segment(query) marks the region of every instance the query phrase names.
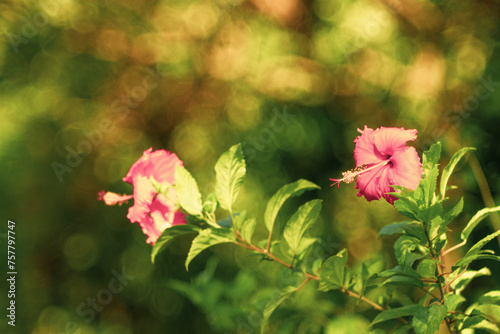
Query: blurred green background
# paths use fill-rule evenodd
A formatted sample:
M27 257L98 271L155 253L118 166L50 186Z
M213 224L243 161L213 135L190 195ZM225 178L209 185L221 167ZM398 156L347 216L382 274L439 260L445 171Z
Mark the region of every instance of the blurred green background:
M500 128L500 5L498 1L360 0L263 0L161 1L5 0L0 3L0 146L1 264L6 258L7 219L16 222L17 282L17 327L8 327L2 313L1 333L258 333L264 304L274 292L297 278L232 246L217 246L194 261L189 273L183 266L190 238L178 239L153 266L150 262L150 248L138 225L126 220L127 207L106 207L96 199L100 189L131 194L131 187L120 180L148 147L176 152L198 181L204 196L213 190L215 160L232 145L241 141L247 158L248 177L237 203L260 221L268 198L281 186L303 177L318 184L323 190L308 196L324 199L323 215L312 233L324 241L313 250L318 258L348 247L351 266L392 248L392 240L376 239L380 226L403 219L386 201L368 203L357 196L352 184L330 189L330 179L355 166L352 152L358 127L393 126L418 129L419 135L415 145L420 153L439 139L444 145L444 162L460 147L469 145L479 148L451 179L459 188L451 193L452 203L464 195L466 206L455 227L462 226L479 208L499 202L500 152L497 135ZM272 317L270 333L359 333L376 313L334 292L318 294L312 284ZM477 263L472 268L490 267L493 277L480 277L465 295L473 300L486 291L500 288L498 263ZM110 282L125 270L127 277L120 292L108 294ZM492 217L474 235L476 241L498 225L498 217ZM5 310L8 300L2 291L0 309ZM94 297L101 301L94 312L90 305ZM256 240L266 236L261 225ZM497 242L489 246L499 251Z

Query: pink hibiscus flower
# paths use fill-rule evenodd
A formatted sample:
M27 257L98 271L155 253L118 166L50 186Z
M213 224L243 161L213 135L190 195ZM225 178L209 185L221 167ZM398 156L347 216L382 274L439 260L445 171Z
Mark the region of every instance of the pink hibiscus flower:
M389 128L381 127L374 130L365 125L364 130L357 129L360 134L354 141L355 145L354 156L357 168L343 173L343 179L330 179L340 186L340 182L350 183L357 177L355 189L359 190L357 196L365 196L367 201L378 200L382 197L392 204L397 198L387 193L396 191L390 185L396 185L410 189L415 190L419 184L422 176L422 166L421 161L414 147L405 146L407 142L415 140L417 136L417 129L407 130L403 128Z
M130 207L127 217L132 223L137 222L139 223L143 231L148 237L147 242L153 245L164 230L174 225L186 223L184 214L179 210L175 188L170 186L175 185L175 170L176 166L183 166L182 162L176 155L165 150L159 150L152 152L152 148L149 148L138 161L134 163L123 180L133 185L133 195L120 195L108 192L99 192L99 199L104 201L108 205L120 204L132 198L134 199L134 205ZM153 184L153 180L167 187L167 196L157 192Z

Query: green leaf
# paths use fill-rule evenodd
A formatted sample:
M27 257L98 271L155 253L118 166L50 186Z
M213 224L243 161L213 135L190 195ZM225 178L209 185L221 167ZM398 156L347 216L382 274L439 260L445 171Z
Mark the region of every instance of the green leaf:
M388 309L378 314L375 318L371 323L370 326L389 320L410 316L416 313L421 307L418 305L412 304L414 305L408 305L397 308Z
M364 317L357 315L344 314L338 316L331 320L325 328L324 334L354 333L367 333L370 331L368 330L369 322Z
M487 236L482 239L469 249L465 256L473 255L474 254L478 254L482 248L483 247L490 241L496 237L500 235L500 230Z
M451 275L448 279L453 280L450 286L453 290L455 290L457 294L460 294L474 278L485 276L490 276L491 272L486 266L478 271L470 270L465 272L455 279L463 270L459 269Z
M377 237L383 236L387 236L395 234L406 234L418 238L420 242L425 243L427 239L423 228L422 223L415 221L404 221L399 223L395 223L382 227Z
M404 216L413 220L418 221L417 215L418 209L419 211L418 205L415 201L415 200L409 197L402 197L402 195L399 199L394 202L394 205L397 210ZM392 194L396 196L396 193L392 193Z
M493 323L500 324L500 307L499 305L491 304L483 304L475 307L471 314L474 315L478 315L478 314L483 316Z
M288 244L295 254L297 253L300 243L305 233L319 217L320 212L322 204L322 200L313 200L302 205L290 219L285 227L284 232L284 237Z
M418 213L418 217L420 221L425 222L429 222L433 219L440 215L443 210L442 205L442 204L438 202L428 207L422 206L419 211Z
M391 332L391 334L408 334L412 328L411 324L408 324L398 328Z
M464 147L455 153L448 164L444 169L441 176L440 183L440 190L441 198L444 198L445 196L447 184L452 173L457 164L468 151L475 150L475 148L469 147Z
M429 172L439 161L441 153L441 144L440 142L436 142L436 143L432 145L429 149L429 150L423 152L423 158L422 165L423 171L426 176Z
M462 296L458 294L447 294L445 297L445 303L444 303L446 306L448 311L455 311L462 303L466 301L466 299Z
M210 228L201 231L200 233L193 241L186 260L185 265L187 270L190 263L194 258L204 250L214 245L225 243L235 243L235 237L232 230L223 228Z
M470 316L472 317L467 317L464 321L462 329L466 329L470 328L475 329L479 329L494 333L500 333L499 328L497 325L493 324L487 320L480 316Z
M417 270L418 274L424 277L435 277L437 262L436 264L436 260L432 259L423 259L419 264L417 268Z
M297 261L301 261L305 255L307 251L314 243L319 241L319 239L317 238L303 237L300 242L299 246L297 249L296 255L296 259Z
M478 303L481 304L500 304L500 290L493 290L495 291L490 291L486 293L478 299Z
M192 215L196 216L201 215L202 211L202 206L201 195L198 189L197 183L188 171L184 167L180 166L176 166L175 174L176 186L175 184L176 194L182 208L187 212Z
M244 240L250 243L251 243L251 239L255 230L256 225L256 221L254 217L245 221L240 230L241 235L243 239Z
M422 180L420 183L419 187L422 189L424 197L424 203L425 207L430 207L433 201L437 183L437 178L439 173L437 164L434 167L429 170L427 174Z
M271 315L278 306L291 295L296 291L295 287L290 286L280 291L280 293L276 296L269 300L264 309L263 316L261 324L261 334L265 333L265 330L267 326L268 321Z
M419 244L419 240L417 238L405 235L402 235L394 244L395 255L397 260L399 264L403 266L408 265L408 261L410 258L410 254L416 249Z
M328 291L334 289L338 289L344 286L344 277L346 269L347 257L347 251L348 250L344 249L336 255L332 256L326 260L322 266L319 271L319 291Z
M447 225L450 223L462 212L464 203L462 197L459 202L442 217L443 218L437 217L432 221L429 227L429 235L431 239L437 238L448 230Z
M204 203L203 204L203 211L204 211L209 214L210 214L214 213L216 209L218 204L215 192L213 192L208 195Z
M216 176L215 192L219 203L222 208L231 211L232 209L232 205L237 197L241 186L245 179L246 171L246 167L240 143L232 147L220 157L215 166Z
M447 314L447 309L446 305L433 304L426 307L420 307L415 314L412 321L412 325L415 330L416 334L434 334L438 331L441 324Z
M498 207L489 208L485 208L481 210L478 211L471 219L463 230L461 234L461 239L466 242L468 238L474 228L485 218L491 213L500 211L500 206L496 206Z
M316 189L320 189L320 187L309 181L302 179L295 182L284 186L277 191L270 200L268 204L266 209L264 218L266 227L270 231L272 231L275 221L277 215L282 206L286 200L292 197L299 196L304 192L308 190Z
M174 225L164 230L153 246L151 256L151 261L154 263L156 257L159 253L161 251L168 246L169 243L176 237L183 234L194 233L199 233L202 229L197 226L193 225L182 224L180 225Z
M475 254L467 256L466 256L458 261L457 262L452 268L454 270L460 267L464 268L468 266L471 262L478 260L493 260L499 262L500 262L500 256L493 255L489 254L479 253L481 254Z

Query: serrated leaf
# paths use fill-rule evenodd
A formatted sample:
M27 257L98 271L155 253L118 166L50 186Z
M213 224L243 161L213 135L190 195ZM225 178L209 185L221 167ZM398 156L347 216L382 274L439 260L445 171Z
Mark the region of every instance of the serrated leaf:
M455 290L457 294L460 294L474 278L485 276L490 276L491 272L488 268L484 267L478 271L469 270L461 274L462 270L458 270L451 275L448 279L453 280L450 286L453 290ZM460 274L460 276L455 279L455 277Z
M238 195L241 186L245 179L246 171L246 166L240 143L232 147L220 157L215 166L216 176L215 192L219 203L222 208L231 211L232 206Z
M389 309L379 313L371 323L370 326L389 320L410 316L416 313L421 307L413 304L414 305L408 305L396 308Z
M320 189L320 187L309 181L302 179L295 182L284 186L277 191L272 197L268 203L264 216L265 224L268 230L272 231L275 221L277 215L284 203L287 199L301 195L304 191L315 189Z
M439 142L435 142L429 149L429 150L423 152L422 166L424 174L427 175L430 170L431 169L437 164L438 164L441 154L441 143Z
M346 268L347 258L347 251L348 250L344 249L336 255L332 256L326 260L322 266L319 271L319 291L328 291L334 289L338 289L344 286L344 277Z
M395 242L394 247L396 259L400 265L404 266L408 264L408 260L411 253L416 249L419 244L419 240L411 236L403 235Z
M167 247L170 242L176 237L180 235L191 233L198 233L202 230L198 226L192 225L180 224L182 225L174 225L164 230L161 235L156 241L152 249L151 257L151 261L154 263L156 257L163 249Z
M234 223L233 221L234 226L237 231L240 231L246 219L246 212L244 209L244 211L234 214ZM229 219L231 219L231 217L229 214Z
M428 207L423 206L419 209L418 213L418 217L420 221L428 223L433 219L440 215L443 210L442 204L438 202Z
M417 268L417 273L423 277L435 277L436 269L437 265L436 260L432 259L423 259L419 264Z
M491 213L500 211L500 206L496 206L498 207L489 208L485 208L478 211L471 219L463 230L461 234L461 239L466 242L471 233L474 228L485 218Z
M276 296L269 300L264 309L263 316L261 324L261 334L265 333L265 330L267 326L268 321L271 315L278 306L291 295L296 291L296 288L290 286L280 291L280 293Z
M223 243L235 243L235 237L232 230L223 228L210 228L201 231L200 233L193 241L186 260L185 265L187 270L190 263L194 258L204 250L212 246Z
M179 201L181 207L187 212L192 215L196 216L201 215L202 211L202 205L201 196L196 182L189 172L185 168L181 166L176 166L175 175L176 184L175 187L177 197Z
M300 243L305 233L319 217L320 212L322 204L322 200L312 200L302 205L290 219L285 227L284 232L284 237L288 244L295 254L297 253Z
M417 334L434 334L438 331L441 324L447 314L447 309L446 305L433 304L426 307L420 307L415 314L412 320L412 325L416 333Z
M469 147L464 147L455 153L450 160L448 164L444 169L441 175L440 184L440 193L442 198L446 197L445 196L448 181L454 169L458 163L462 158L468 151L475 150L475 148Z

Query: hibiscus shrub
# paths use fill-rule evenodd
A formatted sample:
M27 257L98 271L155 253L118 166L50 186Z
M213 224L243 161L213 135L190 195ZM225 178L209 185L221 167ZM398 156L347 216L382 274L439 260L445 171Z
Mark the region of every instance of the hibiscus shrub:
M483 249L489 241L500 235L500 230L492 233L470 247L466 254L453 265L451 272L445 272L445 256L460 247L465 246L472 231L489 213L500 211L500 207L482 209L476 213L460 233L461 243L448 247L448 225L461 213L464 206L463 198L446 210L443 205L447 200L448 181L457 164L472 148L463 148L456 153L442 172L438 182L441 146L439 142L423 153L422 162L414 148L406 145L408 141L415 140L417 131L392 128L369 129L365 126L355 141L356 169L344 173L342 179L332 179L335 183L356 181L359 196L363 196L369 201L384 198L407 219L382 227L378 237L399 236L393 245L397 265L393 268L385 268L380 258L371 259L352 268L347 265L348 250L344 249L326 259L317 258L312 265L306 265L305 258L311 259L310 248L319 239L309 236L309 230L321 214L322 200L315 199L302 204L281 228L277 222L278 213L287 200L320 187L306 180L300 180L282 187L268 202L262 222L268 231L268 237L256 243L253 235L260 218L251 216L245 211L233 207L246 174L246 166L241 146L234 146L221 156L215 167L216 175L215 191L203 200L196 182L176 155L163 150L153 152L150 148L132 167L124 180L134 185L133 195L99 194L108 205L119 204L134 197L134 204L129 210L128 218L133 222L138 222L152 245L152 260L178 236L188 234L194 235L185 263L186 271L193 259L206 249L217 244L231 243L302 277L301 282L286 287L269 299L263 310L260 324L262 332L267 332L270 316L279 305L311 281L321 293L336 289L377 311L369 326L357 323L355 318L348 326L348 332L401 333L435 333L441 330L457 333L479 329L497 333L500 320L500 291L490 291L477 300L469 301L462 295L463 290L476 277L489 274L489 269L469 270L471 262L481 259L500 261L500 257L487 250ZM217 221L215 213L216 209L228 211L228 219ZM411 288L418 292L393 299L402 290ZM340 327L330 326L326 333L343 332ZM278 242L283 239L286 243L286 252ZM408 296L419 296L415 300Z

